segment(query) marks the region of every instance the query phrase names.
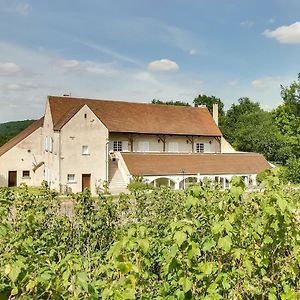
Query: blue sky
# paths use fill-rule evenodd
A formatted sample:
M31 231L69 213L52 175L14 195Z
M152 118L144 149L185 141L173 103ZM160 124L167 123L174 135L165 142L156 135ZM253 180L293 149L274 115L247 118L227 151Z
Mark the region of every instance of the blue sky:
M214 95L221 98L227 108L241 97L247 96L260 103L263 108L270 110L280 104L280 84L287 85L296 79L300 69L300 0L294 0L184 0L131 0L106 1L86 0L53 0L49 1L35 0L0 0L0 122L30 118L37 118L44 114L46 95L70 94L81 97L149 102L154 98L164 100L180 100L190 102L199 94Z

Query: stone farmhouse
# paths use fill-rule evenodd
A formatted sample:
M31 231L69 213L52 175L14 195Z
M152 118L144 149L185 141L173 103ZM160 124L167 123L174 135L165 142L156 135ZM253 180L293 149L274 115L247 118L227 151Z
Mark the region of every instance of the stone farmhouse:
M112 194L125 191L129 182L137 176L143 176L144 180L157 186L166 185L173 189L183 189L189 184L202 181L206 178L216 181L225 188L229 187L230 178L236 175L244 177L246 184L255 186L257 173L272 167L261 154L236 152L223 137L218 125L218 110L215 104L212 116L205 106L197 107L189 107L135 103L120 101L97 100L67 97L48 96L44 117L34 123L0 148L0 186L16 186L22 183L32 186L37 186L45 179L52 188L62 192L79 192L86 188L90 188L93 194L98 193L106 181Z

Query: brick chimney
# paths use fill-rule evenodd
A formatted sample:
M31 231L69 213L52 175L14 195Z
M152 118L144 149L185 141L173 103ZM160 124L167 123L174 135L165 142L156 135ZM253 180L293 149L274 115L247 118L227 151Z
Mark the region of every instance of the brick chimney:
M218 127L218 103L214 103L213 106L212 115L215 122Z

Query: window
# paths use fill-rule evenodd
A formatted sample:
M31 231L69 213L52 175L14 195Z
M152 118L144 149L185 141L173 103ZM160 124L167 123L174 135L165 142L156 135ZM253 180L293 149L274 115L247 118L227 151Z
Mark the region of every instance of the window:
M67 177L67 182L70 183L75 183L75 174L68 174Z
M52 152L53 150L53 138L51 137L45 137L44 140L44 147L45 151L47 151Z
M87 145L83 145L82 148L82 155L89 155L89 149Z
M22 178L30 178L30 171L28 170L23 170L22 173Z
M196 145L195 152L199 153L203 153L204 151L204 143L196 143Z
M54 138L50 137L48 139L48 148L49 152L52 152L53 150L53 139Z
M122 151L122 141L113 141L113 151Z
M48 137L45 137L44 140L44 150L47 151L48 151Z
M85 120L87 118L87 114L85 112L84 116Z

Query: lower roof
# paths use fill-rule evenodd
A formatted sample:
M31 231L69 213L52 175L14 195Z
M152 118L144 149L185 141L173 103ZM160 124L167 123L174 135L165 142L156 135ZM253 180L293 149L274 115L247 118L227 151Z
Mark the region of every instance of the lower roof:
M131 175L160 175L193 174L207 175L230 174L256 174L272 167L270 165L263 155L255 153L229 153L224 154L218 153L214 154L202 153L180 154L176 153L147 153L123 152L122 156Z
M0 156L1 156L23 140L34 132L38 129L43 126L44 117L43 117L38 120L34 122L29 126L22 131L6 143L0 147Z

